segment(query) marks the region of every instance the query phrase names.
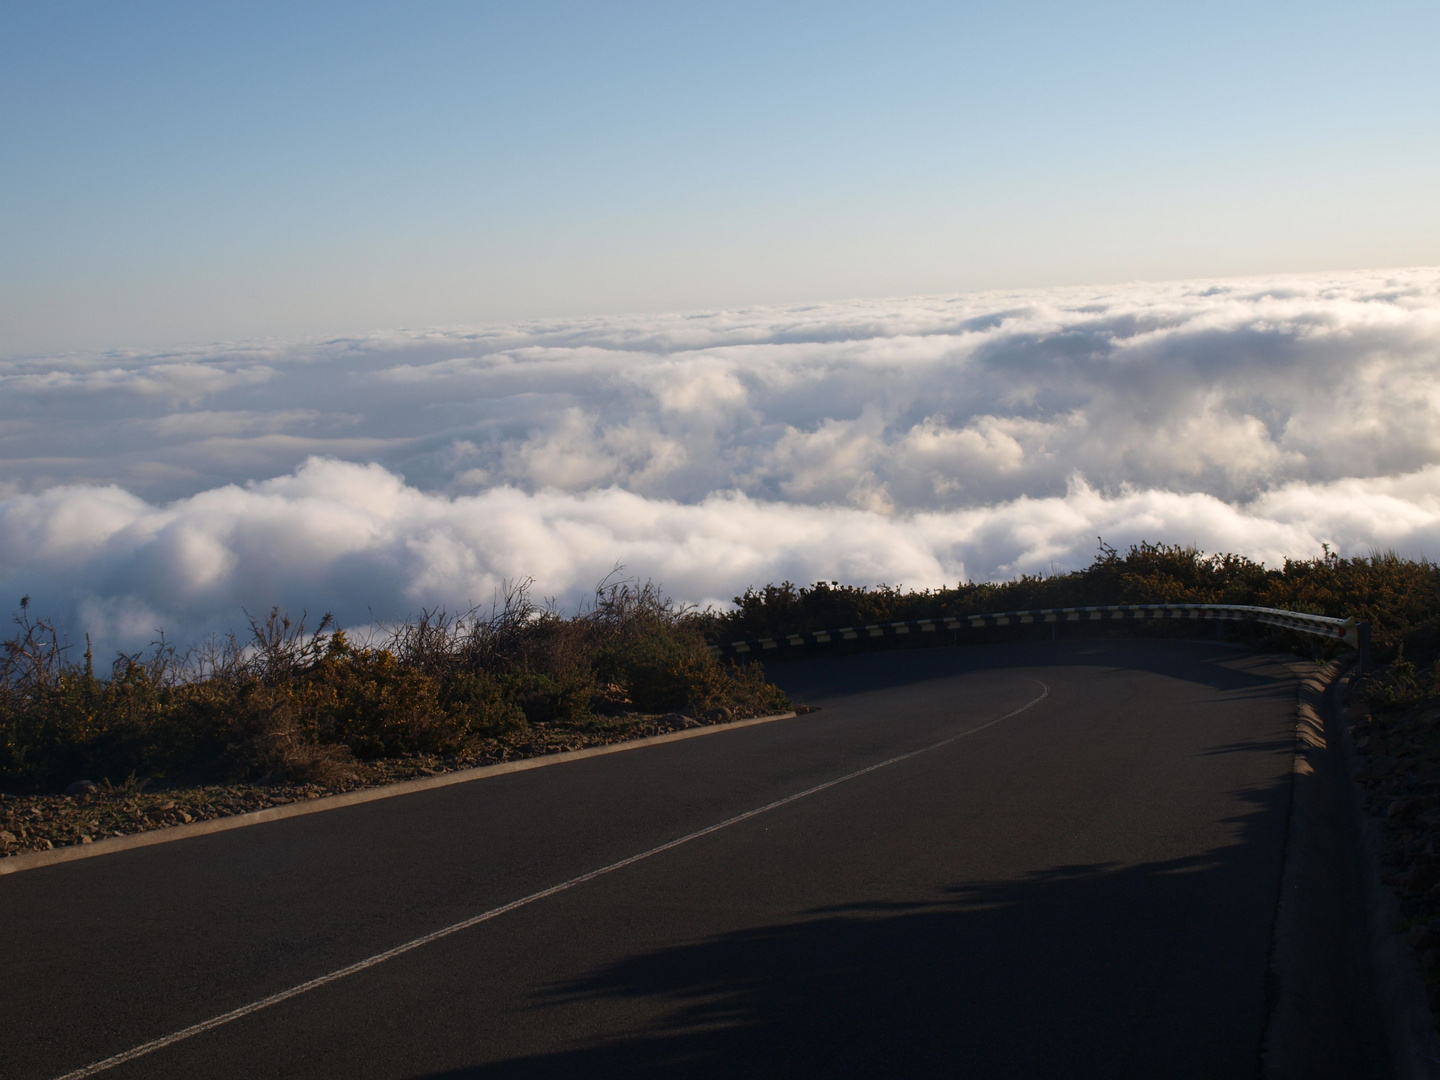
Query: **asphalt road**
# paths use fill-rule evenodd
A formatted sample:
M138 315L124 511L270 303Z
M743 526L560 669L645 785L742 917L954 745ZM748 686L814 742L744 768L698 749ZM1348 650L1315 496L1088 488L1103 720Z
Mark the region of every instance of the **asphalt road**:
M1123 640L895 652L776 665L772 674L815 715L0 877L0 1074L15 1080L54 1078L545 889L901 755L918 753L769 809L99 1074L108 1078L347 1077L465 1078L574 1077L1255 1077L1267 1018L1267 971L1289 805L1295 678L1279 661L1216 644Z

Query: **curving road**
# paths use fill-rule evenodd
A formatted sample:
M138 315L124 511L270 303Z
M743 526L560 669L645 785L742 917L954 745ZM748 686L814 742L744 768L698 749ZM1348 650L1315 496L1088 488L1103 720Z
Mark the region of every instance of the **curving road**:
M1255 1077L1267 1018L1267 973L1290 798L1296 680L1280 661L1217 644L1124 640L926 650L792 662L771 672L796 698L823 708L802 717L0 878L0 1073L14 1080L55 1078L563 884L567 887L97 1074L108 1078L361 1077L431 1078L614 1077Z

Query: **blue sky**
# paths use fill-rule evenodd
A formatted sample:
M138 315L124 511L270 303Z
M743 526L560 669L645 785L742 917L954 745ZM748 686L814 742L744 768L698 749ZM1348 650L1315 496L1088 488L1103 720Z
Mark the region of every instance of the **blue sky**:
M1084 565L1095 540L1193 543L1268 560L1387 547L1432 558L1440 548L1440 83L1436 78L1437 4L407 4L0 3L0 587L99 642L140 648L162 626L179 639L236 626L242 609L334 610L350 623L484 601L505 581L526 577L570 607L618 562L698 604L783 578L922 586Z
M978 5L282 4L6 3L0 20L0 355L430 325L1129 280L1439 263L1440 83L1433 75L1440 8L1433 4Z

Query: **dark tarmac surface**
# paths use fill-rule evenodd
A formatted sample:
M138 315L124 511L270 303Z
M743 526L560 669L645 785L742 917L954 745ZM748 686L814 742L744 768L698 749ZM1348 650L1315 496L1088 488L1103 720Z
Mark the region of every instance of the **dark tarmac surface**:
M727 827L101 1074L107 1078L388 1077L484 1080L527 1077L1256 1077L1267 1014L1267 971L1290 797L1296 679L1277 659L1198 642L1110 640L895 652L776 665L771 675L817 714L0 878L0 1075L17 1080L55 1077L783 797L987 724L1050 690L1047 698L998 724Z

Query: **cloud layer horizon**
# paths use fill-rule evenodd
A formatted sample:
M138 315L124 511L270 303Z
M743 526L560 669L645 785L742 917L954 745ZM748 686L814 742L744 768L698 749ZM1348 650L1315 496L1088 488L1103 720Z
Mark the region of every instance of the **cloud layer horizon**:
M537 591L572 609L618 562L687 603L723 603L745 588L787 578L920 587L1074 569L1092 558L1098 535L1119 546L1144 539L1238 552L1272 564L1331 546L1348 555L1389 548L1418 557L1440 552L1440 270L1422 269L867 301L683 315L618 317L487 329L396 332L322 341L251 343L164 352L29 358L0 362L0 585L103 647L139 648L163 627L174 640L236 626L242 608L332 611L347 625L394 620L426 607L488 604L504 581L534 577Z

